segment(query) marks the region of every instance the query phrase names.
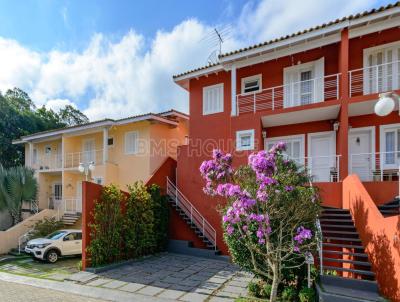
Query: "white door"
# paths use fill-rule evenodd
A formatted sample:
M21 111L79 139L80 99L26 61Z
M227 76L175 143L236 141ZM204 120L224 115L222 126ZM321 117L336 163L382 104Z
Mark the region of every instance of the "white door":
M76 212L82 213L82 181L78 181L76 185L76 200L77 198L76 207Z
M62 203L62 183L54 183L53 186L53 194L52 192L53 198L52 196L51 200L53 204L49 204L50 208L57 209L61 207Z
M372 168L373 156L372 152L371 135L371 131L367 130L363 131L350 131L349 136L349 173L353 174L357 174L361 180L366 181L372 180Z
M318 182L326 182L331 181L332 176L336 167L336 162L335 151L336 147L335 140L335 136L334 132L328 132L326 133L317 133L309 134L308 159L308 168L310 173L313 177L313 181Z
M95 140L93 139L87 139L83 141L83 154L82 158L83 163L95 162Z

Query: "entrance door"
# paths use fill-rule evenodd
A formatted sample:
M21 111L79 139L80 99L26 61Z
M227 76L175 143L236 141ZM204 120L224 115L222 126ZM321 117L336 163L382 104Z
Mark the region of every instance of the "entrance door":
M83 155L82 157L83 163L88 163L93 161L94 163L95 159L95 140L93 139L88 139L83 141Z
M59 209L57 208L61 207L62 201L62 183L53 183L53 187L52 198L51 196L49 207L53 209Z
M353 174L357 174L361 180L366 181L372 180L372 164L374 159L374 155L372 154L371 131L369 130L363 130L351 129L349 135L349 172Z
M76 196L77 200L76 205L76 212L81 213L82 211L82 181L77 181L76 188Z
M332 174L336 168L335 145L335 132L322 132L320 133L315 133L309 134L308 145L308 168L310 172L313 177L313 181L318 182L326 182L331 181Z

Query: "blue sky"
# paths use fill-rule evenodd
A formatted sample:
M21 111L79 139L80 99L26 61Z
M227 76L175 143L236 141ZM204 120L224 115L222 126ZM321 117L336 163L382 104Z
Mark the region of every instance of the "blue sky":
M23 1L0 0L0 65L2 69L0 76L0 91L17 86L27 91L38 106L45 105L56 110L66 104L71 104L81 109L93 120L106 117L122 117L150 111L162 111L173 107L187 112L187 93L172 82L172 75L205 64L208 56L216 47L206 39L214 27L230 28L230 35L223 47L226 51L297 31L334 19L390 3L382 0L302 0L225 0L173 1L83 0L27 0Z

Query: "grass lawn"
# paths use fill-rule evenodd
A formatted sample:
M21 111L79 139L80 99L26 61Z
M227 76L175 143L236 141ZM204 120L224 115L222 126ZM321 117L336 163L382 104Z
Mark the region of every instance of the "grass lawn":
M70 275L78 272L78 263L80 260L80 258L70 258L60 259L57 263L53 264L38 261L31 258L25 259L15 259L15 260L3 263L0 263L0 272L4 272L8 273L46 279L61 281Z

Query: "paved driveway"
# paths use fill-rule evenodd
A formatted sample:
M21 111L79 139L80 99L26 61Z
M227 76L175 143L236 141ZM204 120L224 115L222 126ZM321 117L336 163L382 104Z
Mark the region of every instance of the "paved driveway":
M150 297L196 302L197 301L232 301L236 298L242 296L246 296L246 287L248 283L252 278L249 274L242 272L235 266L227 262L183 255L173 254L163 254L159 256L153 256L140 261L135 262L104 272L96 274L81 272L70 277L69 279L78 283L90 286L111 289L118 291L135 293Z

